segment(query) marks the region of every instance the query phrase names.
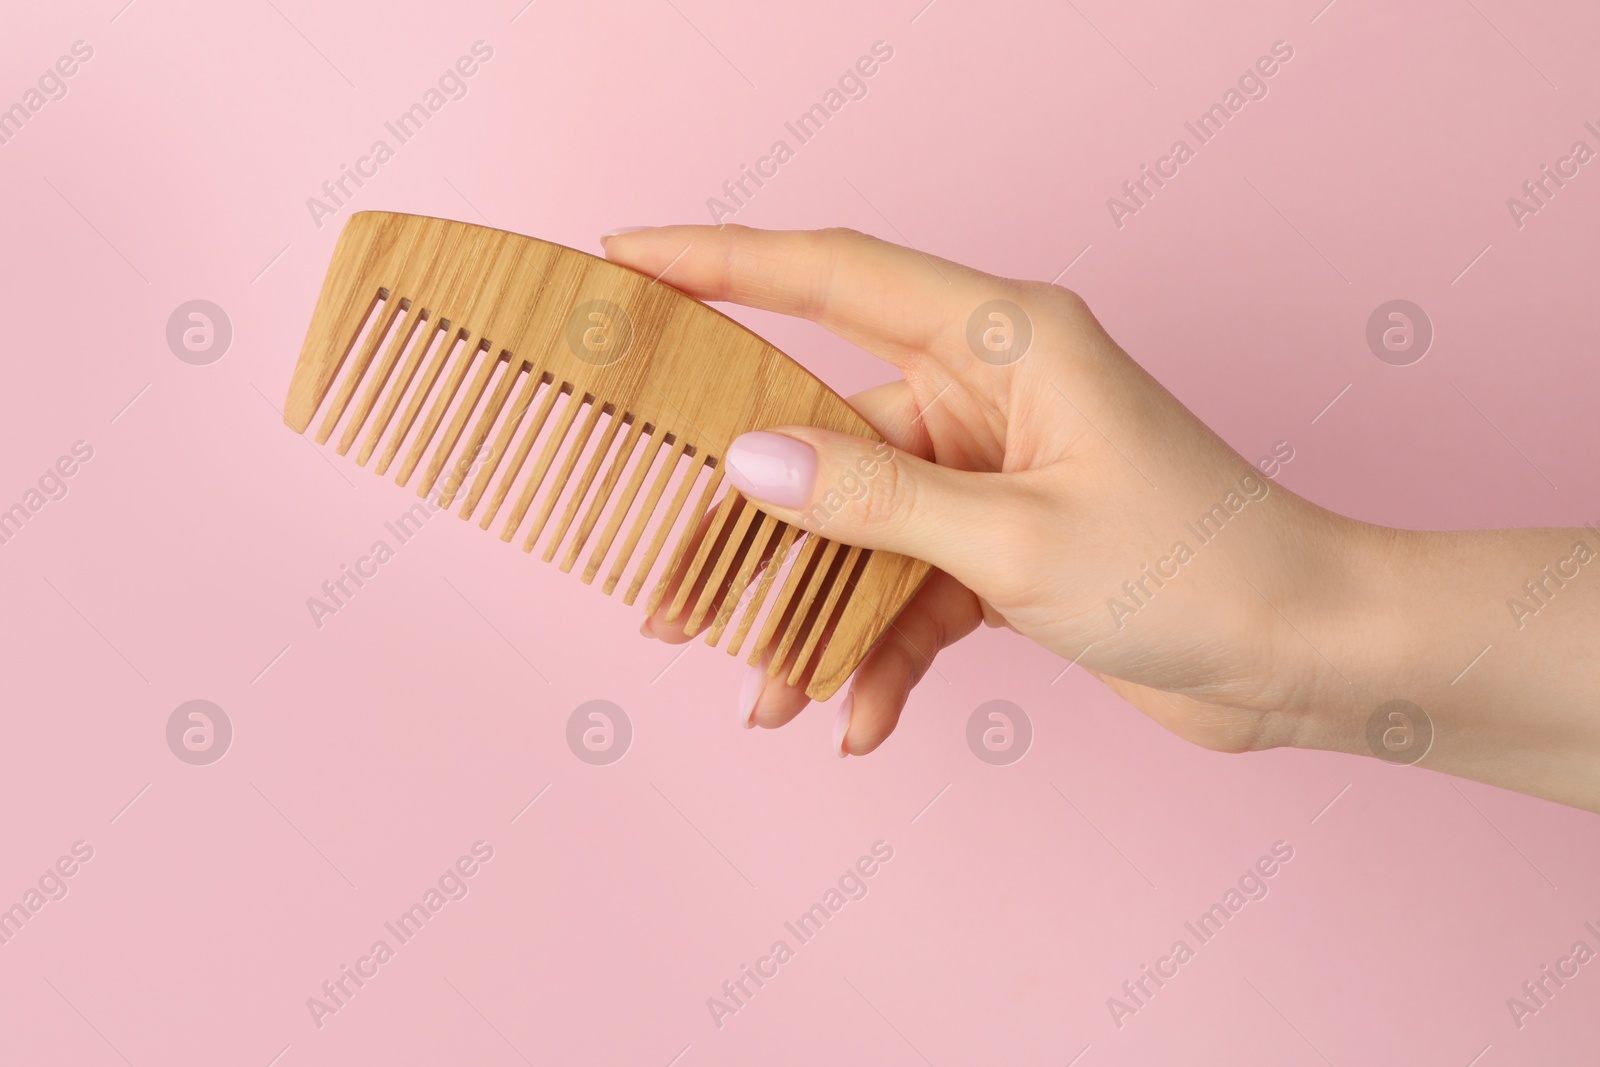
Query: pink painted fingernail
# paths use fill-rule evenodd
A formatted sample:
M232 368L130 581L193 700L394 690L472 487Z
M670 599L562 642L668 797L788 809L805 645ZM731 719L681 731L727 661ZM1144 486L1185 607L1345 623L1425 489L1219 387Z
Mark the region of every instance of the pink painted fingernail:
M653 639L657 637L651 625L651 616L647 614L642 617L639 629L641 636Z
M754 728L756 704L767 680L764 662L749 668L741 685L738 699L740 723L747 729Z
M795 438L768 431L757 431L739 435L726 452L727 478L742 493L754 500L783 507L798 508L809 502L817 471L817 455L811 446Z
M654 228L649 226L631 226L613 229L605 232L600 235L600 239L602 242L611 237L628 233L637 232Z
M853 690L848 693L841 703L837 712L833 732L833 746L837 755L842 758L848 755L846 742L853 708Z

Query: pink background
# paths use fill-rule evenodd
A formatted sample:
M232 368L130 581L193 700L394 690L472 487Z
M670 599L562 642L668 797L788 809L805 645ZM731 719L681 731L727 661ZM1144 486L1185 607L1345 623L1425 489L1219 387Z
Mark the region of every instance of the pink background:
M1287 487L1366 520L1426 528L1600 521L1593 282L1600 273L1600 162L1591 164L1519 231L1504 202L1600 120L1600 12L1578 0L1527 7L1506 0L973 3L488 2L329 5L306 0L13 3L0 39L0 105L10 105L79 39L95 54L0 153L0 294L11 357L0 401L0 506L12 505L79 439L95 454L0 553L5 748L0 903L16 900L79 839L94 856L0 953L0 1062L93 1064L595 1063L1478 1064L1592 1063L1600 1033L1600 962L1589 966L1519 1032L1504 1002L1600 921L1600 819L1424 770L1324 754L1211 755L1165 735L1080 672L1010 636L985 631L941 658L894 737L871 759L833 759L826 708L772 734L736 726L737 664L698 643L681 651L635 637L636 612L452 519L432 523L319 631L304 604L412 498L285 430L277 414L339 223L354 209L394 209L483 221L589 250L613 226L707 219L706 203L879 39L895 57L735 218L762 227L852 226L991 270L1076 287L1130 352L1248 457L1290 440ZM1120 230L1105 203L1279 39L1296 50L1269 88ZM1105 1004L1279 840L1295 850L1269 887L1119 1030ZM479 839L495 857L320 1030L305 1003ZM494 58L320 230L305 203L479 39ZM720 1030L705 1005L879 839L895 857ZM732 312L846 392L886 379L889 371L807 324ZM1367 315L1392 297L1422 304L1438 337L1419 364L1390 367L1365 347ZM967 715L992 698L1023 706L1037 734L1020 763L989 767L965 746ZM593 698L620 704L635 728L625 759L595 768L567 749L566 717ZM172 709L198 697L226 709L233 747L209 767L181 763L164 740ZM235 339L219 363L181 363L164 340L172 309L199 297L225 308Z

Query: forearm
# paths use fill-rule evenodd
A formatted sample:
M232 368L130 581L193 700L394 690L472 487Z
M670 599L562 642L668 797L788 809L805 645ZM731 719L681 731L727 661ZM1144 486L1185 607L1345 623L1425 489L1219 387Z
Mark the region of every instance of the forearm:
M1374 755L1368 725L1378 708L1389 700L1407 700L1421 708L1432 728L1432 745L1417 762L1423 766L1600 812L1600 536L1593 528L1426 533L1351 524L1354 588L1335 592L1329 617L1316 628L1328 644L1318 658L1317 708L1304 740L1313 746ZM1379 749L1398 762L1411 762L1420 750L1407 746L1406 729L1422 726L1384 714L1376 732ZM1383 748L1382 732L1390 728L1391 747Z

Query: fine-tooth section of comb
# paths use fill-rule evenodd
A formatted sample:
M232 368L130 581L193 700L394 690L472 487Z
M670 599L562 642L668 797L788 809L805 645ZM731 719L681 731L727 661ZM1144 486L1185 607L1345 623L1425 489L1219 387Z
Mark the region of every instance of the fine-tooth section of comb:
M874 440L882 439L851 407L798 364L734 321L655 279L560 245L481 226L411 215L365 211L351 217L340 236L289 390L284 421L337 450L406 486L471 520L570 572L583 559L580 578L632 603L648 589L647 607L738 654L755 633L748 659L822 700L836 692L925 579L927 563L840 544L825 536L829 509L848 505L841 487L799 527L777 520L726 486L725 450L743 432L783 424L814 425Z

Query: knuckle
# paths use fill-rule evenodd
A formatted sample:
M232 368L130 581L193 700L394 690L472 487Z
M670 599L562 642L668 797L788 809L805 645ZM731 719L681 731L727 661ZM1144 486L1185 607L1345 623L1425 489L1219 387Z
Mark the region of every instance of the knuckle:
M790 262L788 272L792 281L799 283L795 288L795 312L801 317L817 321L827 314L837 271L841 246L839 240L831 239L839 232L832 230L810 231L804 254Z
M869 239L868 235L854 228L842 226L833 226L814 231L821 239L835 241L845 241Z
M879 530L892 532L904 526L916 507L916 480L907 473L897 451L886 461L879 463L860 506L860 518L863 523Z
M1088 305L1079 293L1065 286L1048 282L1030 281L1020 283L1020 292L1037 301L1042 308L1048 311L1073 315L1088 314Z

